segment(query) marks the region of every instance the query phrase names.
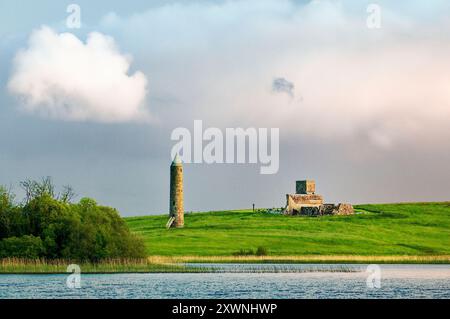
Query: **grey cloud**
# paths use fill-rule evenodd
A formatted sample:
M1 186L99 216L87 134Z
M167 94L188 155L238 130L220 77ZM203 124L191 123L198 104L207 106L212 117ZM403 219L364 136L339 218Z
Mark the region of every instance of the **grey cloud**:
M272 86L272 90L277 93L287 93L289 96L294 97L294 90L295 88L294 83L291 82L282 77L278 77L273 80Z

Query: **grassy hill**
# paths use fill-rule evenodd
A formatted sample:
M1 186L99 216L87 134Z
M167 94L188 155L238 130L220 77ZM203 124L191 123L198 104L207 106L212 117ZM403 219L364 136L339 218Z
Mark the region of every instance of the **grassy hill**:
M185 219L185 228L166 230L165 225L168 219L167 215L125 218L127 223L131 229L144 237L149 255L168 256L230 256L242 250L254 250L258 247L264 247L270 255L279 256L326 255L386 256L401 255L426 256L431 255L450 255L450 203L409 203L404 204L362 205L355 206L358 214L351 216L304 217L273 215L245 210L186 214Z

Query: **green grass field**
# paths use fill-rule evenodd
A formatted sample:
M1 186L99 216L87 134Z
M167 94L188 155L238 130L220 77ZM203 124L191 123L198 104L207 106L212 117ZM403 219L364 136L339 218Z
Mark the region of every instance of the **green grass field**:
M266 248L269 256L343 255L358 256L421 256L450 255L450 202L446 203L424 203L361 205L355 206L358 214L351 216L304 217L273 215L245 210L186 214L185 219L185 228L166 230L167 215L125 218L131 230L144 236L149 256L231 256L241 250L255 250L260 246Z

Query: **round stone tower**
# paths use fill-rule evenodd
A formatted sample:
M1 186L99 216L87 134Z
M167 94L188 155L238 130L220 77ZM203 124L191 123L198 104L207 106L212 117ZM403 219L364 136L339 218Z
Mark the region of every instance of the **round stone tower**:
M171 165L170 170L170 218L174 218L174 219L170 226L171 227L179 228L184 226L184 215L183 182L183 168L181 160L177 153Z

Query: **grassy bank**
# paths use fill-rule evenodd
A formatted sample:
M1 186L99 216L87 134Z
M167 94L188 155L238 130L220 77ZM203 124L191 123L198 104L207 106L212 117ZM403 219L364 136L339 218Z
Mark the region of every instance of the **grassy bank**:
M450 255L420 256L340 256L320 255L308 256L303 256L180 256L176 257L158 256L149 257L150 260L156 260L161 263L232 263L245 264L249 263L268 264L320 264L324 263L329 264L450 264Z
M297 260L318 262L322 260L349 262L364 262L372 260L384 260L391 262L449 262L450 248L450 203L421 203L366 205L355 206L358 215L348 216L339 216L307 217L272 215L244 210L186 214L185 219L185 228L166 230L167 216L153 216L125 218L131 230L143 236L149 256L166 256L174 257L191 256L189 260L205 257L234 261L239 260L259 260L255 255L239 258L238 253L244 251L256 251L257 247L264 247L270 259L278 258L292 261ZM343 258L335 256L348 256Z

